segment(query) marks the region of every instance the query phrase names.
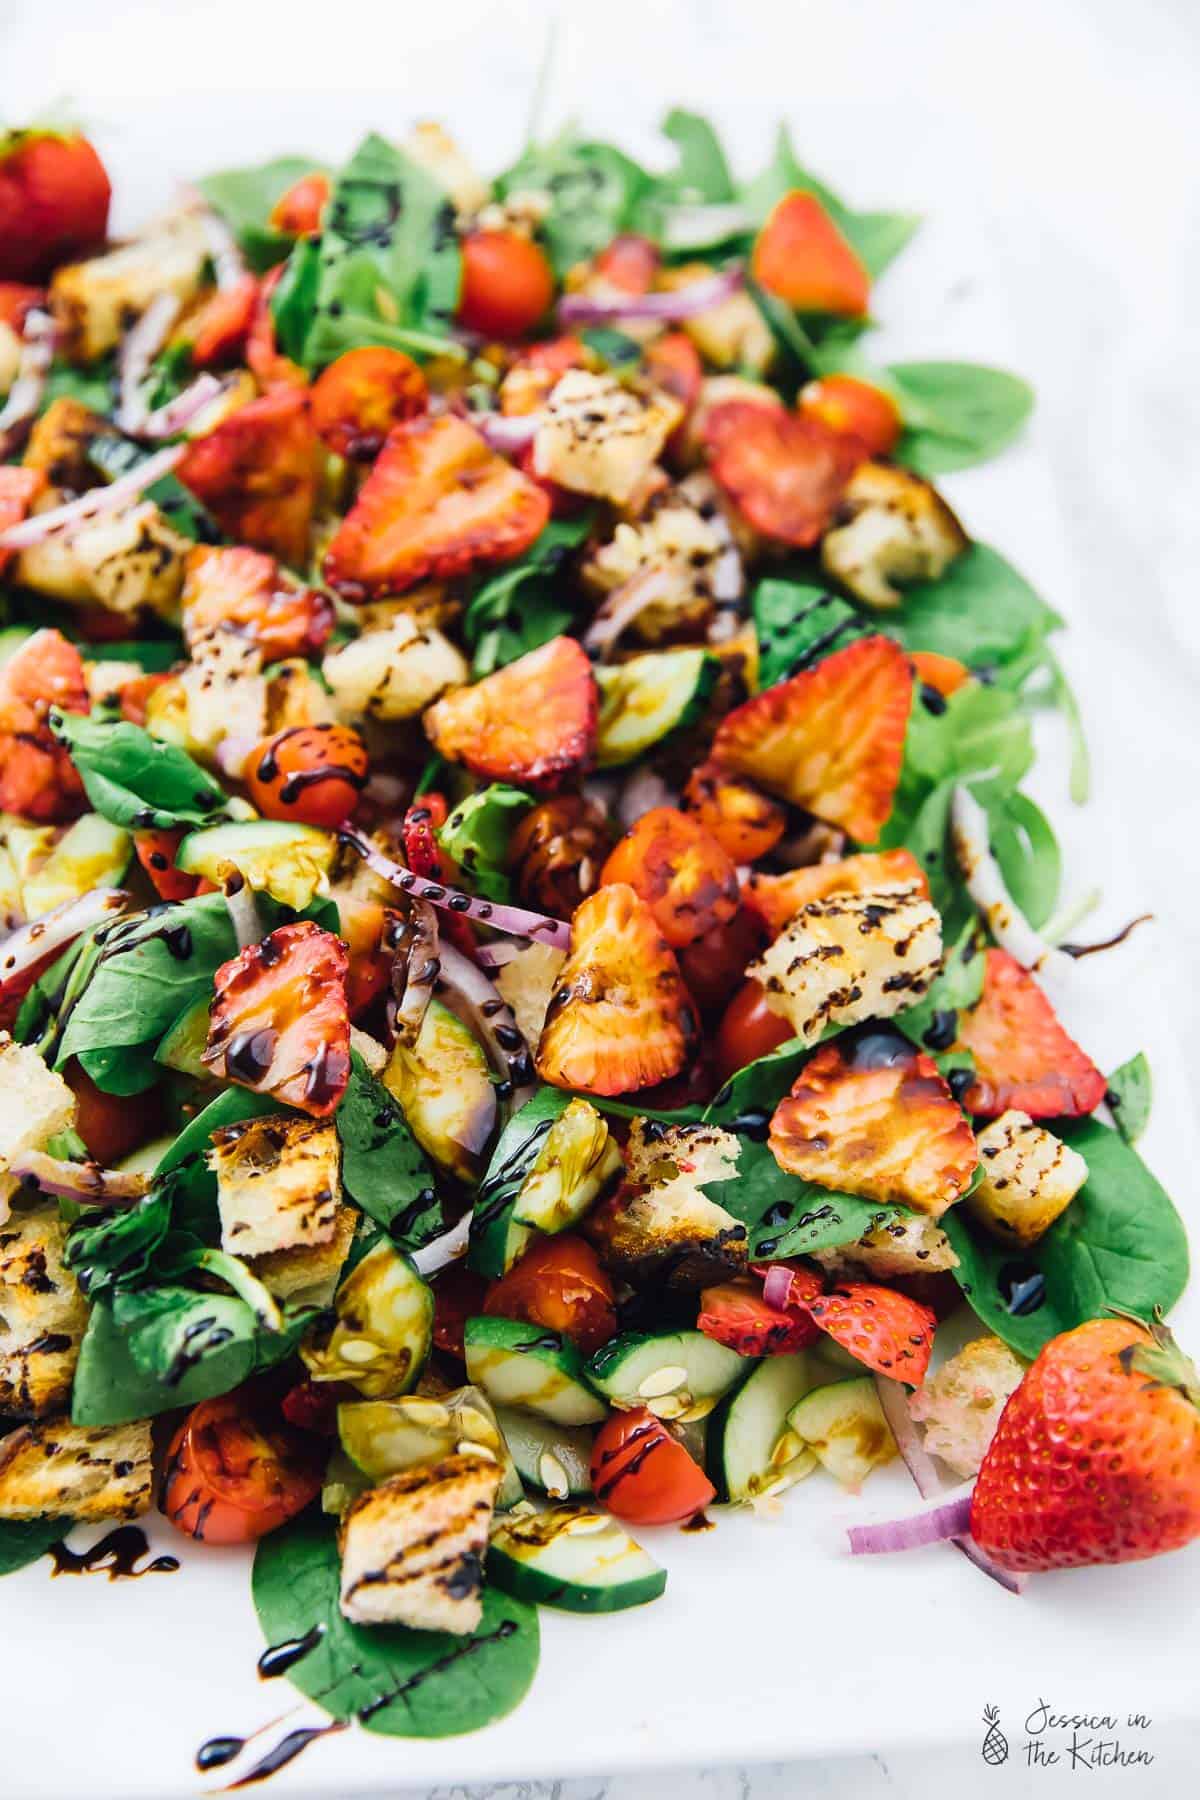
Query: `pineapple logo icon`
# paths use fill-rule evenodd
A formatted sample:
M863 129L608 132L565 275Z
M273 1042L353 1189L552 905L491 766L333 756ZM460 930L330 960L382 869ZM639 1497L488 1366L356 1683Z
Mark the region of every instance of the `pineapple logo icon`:
M999 1766L1005 1763L1009 1754L1009 1744L1000 1727L998 1710L993 1704L984 1708L983 1717L987 1729L981 1748L982 1759L990 1766Z

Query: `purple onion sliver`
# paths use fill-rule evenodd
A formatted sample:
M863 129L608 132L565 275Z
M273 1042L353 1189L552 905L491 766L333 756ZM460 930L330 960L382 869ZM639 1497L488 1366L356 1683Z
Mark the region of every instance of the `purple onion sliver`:
M503 454L515 454L528 446L533 440L541 421L540 412L518 415L505 415L494 412L470 415L469 422L476 426L491 448Z
M955 1547L983 1573L996 1582L1007 1591L1019 1596L1023 1592L1028 1580L1027 1574L1014 1572L1003 1568L988 1555L968 1533L955 1537L952 1541Z
M360 856L376 875L403 891L443 909L512 935L537 940L567 951L570 941L569 923L517 907L485 901L417 874L389 858L356 829L344 828L338 834L340 842Z
M25 974L52 953L62 949L88 930L123 911L130 897L121 889L97 888L79 898L66 902L14 931L0 947L0 997Z
M920 1431L909 1410L907 1392L903 1382L875 1373L874 1381L881 1407L900 1454L922 1498L928 1500L934 1499L951 1485L941 1473L925 1448Z
M851 1552L856 1555L889 1553L914 1549L963 1537L969 1530L972 1495L968 1492L937 1506L910 1516L871 1525L850 1527L848 1531Z
M643 295L615 294L608 298L579 293L565 296L559 302L557 312L560 323L579 325L598 324L621 319L672 322L697 316L718 306L739 290L743 282L742 268L735 266L676 290L655 292Z
M172 470L185 454L187 445L179 444L163 449L109 485L91 489L77 499L19 522L0 533L0 549L23 549L39 543L58 532L70 530L96 515L118 510L141 495L143 491Z
M91 1161L75 1163L58 1159L43 1152L30 1150L20 1153L10 1164L9 1173L21 1180L33 1182L42 1193L50 1196L73 1199L83 1205L125 1208L134 1206L149 1190L150 1178L147 1174L108 1170Z
M783 1264L776 1264L771 1267L764 1278L763 1291L763 1298L767 1305L785 1311L790 1303L790 1295L792 1276L792 1270Z

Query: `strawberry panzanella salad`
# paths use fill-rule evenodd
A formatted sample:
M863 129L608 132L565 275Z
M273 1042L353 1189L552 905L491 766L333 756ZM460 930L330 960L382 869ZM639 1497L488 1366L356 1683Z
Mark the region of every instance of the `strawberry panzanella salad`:
M974 540L934 481L995 454L1020 431L1032 398L1016 376L964 362L872 364L865 352L881 276L916 228L910 215L852 210L801 165L785 132L759 175L739 181L705 120L671 113L663 171L567 133L487 183L440 127L366 139L340 169L293 157L206 177L132 240L110 241L105 168L77 132L26 130L0 143L0 1569L58 1552L74 1524L163 1515L183 1556L254 1543L254 1604L293 1681L337 1722L423 1737L477 1728L511 1709L535 1676L539 1605L598 1613L654 1601L668 1576L641 1538L723 1506L772 1513L801 1481L850 1492L899 1456L920 1490L907 1517L852 1527L856 1553L948 1542L1013 1591L1033 1573L1159 1554L1200 1534L1198 1378L1162 1323L1188 1276L1180 1218L1133 1146L1150 1108L1145 1057L1104 1073L1058 1016L1081 981L1052 828L1025 792L1034 705L1061 708L1076 800L1088 781L1076 710L1052 646L1060 620L1000 552Z

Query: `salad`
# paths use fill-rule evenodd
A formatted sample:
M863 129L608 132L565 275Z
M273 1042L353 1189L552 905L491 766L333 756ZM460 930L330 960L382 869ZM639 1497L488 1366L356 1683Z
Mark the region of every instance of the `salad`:
M71 129L10 132L0 153L0 1573L53 1552L58 1567L136 1564L129 1522L157 1509L188 1559L250 1545L266 1673L285 1673L341 1727L427 1736L472 1730L509 1711L535 1678L539 1606L593 1614L652 1603L666 1587L654 1537L725 1507L773 1512L802 1480L858 1492L876 1468L903 1457L919 1510L849 1534L859 1554L946 1540L1014 1593L1036 1572L1155 1555L1200 1534L1200 1386L1162 1321L1187 1281L1186 1235L1171 1201L1133 1148L1151 1104L1145 1057L1104 1073L1058 1019L1050 994L1083 979L1052 826L1025 792L1034 708L1057 705L1070 728L1072 794L1086 796L1087 755L1053 640L1061 622L1001 552L974 539L935 481L998 453L1022 430L1032 395L1015 375L961 362L872 363L867 347L883 276L918 225L909 214L855 211L801 164L785 131L764 171L741 182L703 118L672 112L665 170L567 132L488 183L439 127L365 140L340 169L293 156L205 177L130 242L108 241L109 179L91 143ZM74 1523L117 1523L90 1553L64 1543ZM219 1768L243 1743L217 1739L201 1762Z

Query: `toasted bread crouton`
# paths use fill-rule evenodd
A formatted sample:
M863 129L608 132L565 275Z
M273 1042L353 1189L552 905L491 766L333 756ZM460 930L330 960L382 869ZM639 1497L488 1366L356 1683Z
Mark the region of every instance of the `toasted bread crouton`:
M823 538L821 553L823 568L868 606L883 609L898 607L903 597L895 583L937 579L970 542L955 514L930 483L908 470L893 465L867 461L852 476L839 506L836 525Z
M738 1139L714 1125L659 1126L635 1119L626 1148L626 1178L616 1193L592 1209L580 1226L610 1269L635 1285L659 1279L676 1289L700 1288L745 1265L748 1235L745 1226L703 1191L703 1183L727 1180L737 1173Z
M87 1308L75 1279L62 1261L66 1234L56 1203L41 1202L18 1209L0 1229L0 1417L40 1417L63 1409L69 1400L73 1375L87 1319Z
M915 883L905 890L832 895L804 906L747 972L763 984L769 1006L787 1019L803 1042L814 1043L829 1024L844 1026L869 1018L885 1019L911 1004L926 991L938 970L942 952L940 918L930 902Z
M1007 1400L1023 1379L1026 1365L996 1336L988 1336L970 1342L938 1370L908 1400L912 1419L925 1426L924 1447L966 1478L977 1473Z
M713 610L715 576L731 540L714 505L705 511L679 487L667 489L650 504L640 522L617 522L612 538L597 549L580 570L584 582L602 594L611 593L637 578L640 588L655 595L632 620L629 629L641 642L656 643L669 635L703 633Z
M528 1044L536 1045L542 1032L550 999L566 957L566 952L545 944L529 943L496 972L495 984L502 997L512 1009L519 1029Z
M684 410L676 399L657 390L642 397L613 377L572 368L559 379L549 396L534 441L534 467L537 474L575 492L593 495L624 506L641 489L672 431L682 418Z
M354 1207L346 1204L336 1206L333 1233L326 1242L267 1252L247 1259L254 1274L275 1298L297 1304L331 1306L343 1266L352 1244L360 1215Z
M71 545L76 560L84 572L96 602L128 618L146 608L168 619L176 616L183 584L185 560L191 542L176 531L154 503L142 501L118 511L104 513L72 534Z
M421 628L410 615L400 613L386 629L368 631L325 656L321 671L329 685L338 717L350 723L367 717L387 721L414 718L448 689L466 683L470 669L460 651L436 627Z
M223 1249L242 1257L330 1243L336 1236L341 1189L339 1141L335 1123L286 1114L274 1114L242 1120L214 1132L207 1161L217 1175Z
M98 483L100 473L90 459L91 447L100 439L118 435L110 422L75 398L64 395L55 398L33 425L22 458L23 467L43 470L50 488L79 494ZM59 503L64 496L58 494L48 504Z
M410 1628L468 1634L478 1626L482 1612L482 1566L501 1473L500 1463L475 1451L465 1451L393 1476L352 1503L341 1527L342 1563L340 1605L343 1616L357 1624L395 1623Z
M1019 1110L1009 1110L986 1126L977 1139L984 1177L966 1201L972 1212L989 1233L1003 1243L1027 1247L1037 1241L1059 1217L1088 1178L1088 1167L1083 1157Z
M76 1426L64 1417L26 1425L0 1440L0 1519L25 1520L43 1516L60 1516L80 1521L131 1519L149 1510L153 1499L151 1426L147 1420L100 1428Z
M59 267L51 280L50 309L63 336L63 352L74 362L91 363L116 346L130 323L161 294L172 293L182 305L197 294L209 248L201 215L187 210L158 221L143 237L93 258Z
M809 1253L821 1266L837 1273L885 1281L894 1276L940 1272L958 1267L959 1260L946 1235L931 1216L913 1213L895 1215L888 1223L873 1227L852 1243Z
M255 744L266 734L268 683L263 671L263 653L260 647L235 632L217 629L191 645L191 659L176 682L182 696L187 748L208 755L227 737ZM166 683L151 698L159 701L166 690ZM155 718L154 708L148 708L148 720Z
M33 1048L15 1043L7 1033L0 1032L0 1225L8 1216L10 1198L16 1182L6 1173L11 1163L25 1151L42 1148L50 1137L74 1126L76 1115L76 1098L60 1074L50 1069Z
M331 697L324 685L315 677L306 661L301 658L290 658L273 666L268 682L266 730L271 736L284 729L334 722L334 710Z

